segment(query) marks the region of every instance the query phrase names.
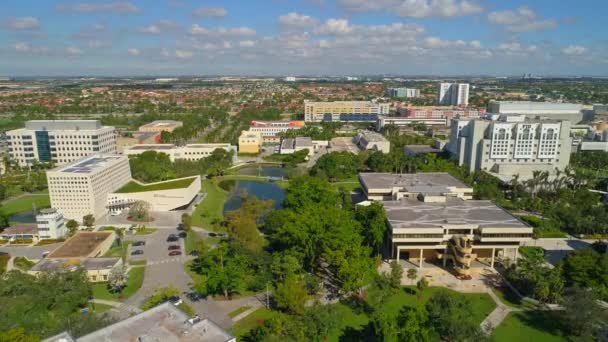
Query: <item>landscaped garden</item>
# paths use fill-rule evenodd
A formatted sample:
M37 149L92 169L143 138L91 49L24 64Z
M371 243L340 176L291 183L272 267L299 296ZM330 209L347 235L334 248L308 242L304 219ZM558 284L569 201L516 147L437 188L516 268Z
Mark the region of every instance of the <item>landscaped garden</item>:
M128 193L143 192L152 191L167 190L185 188L189 186L193 182L195 178L191 176L191 178L180 179L172 181L164 182L160 183L148 184L143 185L136 182L132 181L128 183L116 191L116 193Z
M34 208L39 209L46 208L50 207L50 199L48 194L32 194L30 195L25 195L21 197L11 200L4 202L0 208L0 213L4 214L9 216L18 213L32 211Z
M93 298L106 300L119 301L124 301L135 293L142 286L144 278L145 267L134 267L129 271L126 286L122 290L122 292L110 292L108 288L108 282L97 283L92 284Z
M213 229L217 226L215 223L220 222L223 218L223 208L229 194L223 190L212 180L204 180L202 185L203 191L206 195L203 201L199 203L192 215L192 225L209 229Z
M544 342L563 341L567 340L567 334L564 336L564 329L561 325L559 320L554 317L555 313L550 311L526 311L522 312L511 312L500 325L496 328L491 337L491 340L497 342L510 342L514 341L521 342Z

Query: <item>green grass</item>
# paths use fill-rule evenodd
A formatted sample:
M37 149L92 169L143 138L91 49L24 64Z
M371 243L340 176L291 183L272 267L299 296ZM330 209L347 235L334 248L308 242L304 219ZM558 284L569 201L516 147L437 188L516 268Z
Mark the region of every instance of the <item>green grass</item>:
M529 246L523 246L519 247L519 253L526 258L530 258L536 256L536 255L540 255L544 256L544 251L541 247Z
M213 223L223 220L223 207L228 197L228 193L220 188L213 180L205 180L202 185L203 190L206 194L205 199L197 206L192 215L192 225L202 227L208 229L215 229L217 225Z
M241 320L235 323L233 327L232 333L239 341L242 336L246 334L251 330L263 324L267 320L281 315L283 314L276 311L272 311L266 308L261 308L256 310Z
M511 307L518 308L528 308L533 309L537 307L532 301L526 300L522 298L514 292L508 287L504 286L505 287L493 288L491 289L501 301L502 303Z
M196 249L197 243L200 239L199 238L194 230L190 229L187 233L185 240L185 249L187 254L188 254Z
M139 266L146 265L147 261L145 260L137 260L133 261L129 261L129 264L133 266Z
M104 313L112 309L113 307L114 306L104 304L94 303L88 303L87 308L91 311L97 313Z
M186 303L184 302L176 306L179 308L185 313L189 316L193 317L196 313L192 307Z
M555 313L547 311L527 311L525 312L511 312L500 325L496 328L491 337L491 341L498 342L510 342L514 341L521 342L554 342L568 340L563 334L562 328L559 324L559 320L554 318Z
M47 208L50 207L50 199L48 195L27 195L17 199L11 200L4 202L0 208L0 213L2 213L9 216L17 213L24 212L32 211L34 206L37 209Z
M134 230L136 231L135 235L148 235L156 232L159 229L153 228L146 228L144 229L138 229Z
M191 270L191 266L193 262L194 261L189 261L184 264L184 268L187 274L192 278L193 282L193 283L202 282L205 280L204 276L201 275Z
M7 254L0 253L0 275L1 275L6 272L6 269L10 256Z
M34 262L24 257L16 257L13 261L15 267L23 271L29 271L35 264Z
M164 190L176 189L185 188L189 186L193 182L195 178L189 178L166 182L161 183L153 184L142 185L132 181L128 183L116 191L116 193L127 193L142 192Z
M125 287L121 293L114 293L109 291L107 285L109 284L106 282L100 283L96 283L92 284L93 293L93 297L97 299L111 300L116 301L124 301L135 293L142 286L144 278L145 271L145 267L135 267L129 271L127 283Z
M360 192L362 191L361 186L359 182L337 182L331 184L337 189L343 188L351 192L356 190Z
M252 307L248 306L243 306L239 308L235 310L234 310L227 315L231 318L233 318L246 311L250 309Z
M119 257L126 258L128 250L128 246L134 242L132 241L127 241L123 240L121 245L114 245L102 256L105 257Z

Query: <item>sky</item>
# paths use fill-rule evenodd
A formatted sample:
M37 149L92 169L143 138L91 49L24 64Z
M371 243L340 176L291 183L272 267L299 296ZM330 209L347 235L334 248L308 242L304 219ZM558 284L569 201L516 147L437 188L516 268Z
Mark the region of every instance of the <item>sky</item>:
M608 29L605 23L608 4L606 0L296 0L208 0L2 0L0 6L0 76L77 76L230 75L436 75L440 76L481 75L509 76L527 73L546 76L608 76Z

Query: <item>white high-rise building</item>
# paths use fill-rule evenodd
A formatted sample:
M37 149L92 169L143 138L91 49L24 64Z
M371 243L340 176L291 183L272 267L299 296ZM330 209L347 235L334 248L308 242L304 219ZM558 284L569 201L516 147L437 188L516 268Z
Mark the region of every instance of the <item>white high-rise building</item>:
M41 209L36 216L36 220L38 231L39 237L41 240L48 239L57 239L65 237L68 233L68 229L65 225L64 218L63 214L54 208L49 208L45 209Z
M106 207L108 194L112 193L128 183L131 179L128 157L123 155L107 155L97 154L89 156L70 164L47 171L47 177L51 206L63 214L66 219L73 219L81 222L84 215L93 214L97 219L109 211Z
M114 127L108 126L102 126L99 120L31 120L26 122L25 128L8 131L7 135L9 140L9 156L22 167L32 165L34 161L45 162L52 162L58 165L66 164L83 158L92 154L103 153L113 154L117 153L116 135Z
M439 105L454 106L468 106L469 100L469 84L463 83L439 83L438 88L438 97L437 101Z

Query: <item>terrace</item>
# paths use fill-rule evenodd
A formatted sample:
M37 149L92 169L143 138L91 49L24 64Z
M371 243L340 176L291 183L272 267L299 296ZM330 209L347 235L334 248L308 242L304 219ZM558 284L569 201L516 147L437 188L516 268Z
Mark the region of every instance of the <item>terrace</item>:
M170 181L148 184L142 184L135 181L131 181L116 191L115 193L127 193L144 192L166 190L179 189L189 187L192 183L196 177L190 177L192 178L187 178Z

